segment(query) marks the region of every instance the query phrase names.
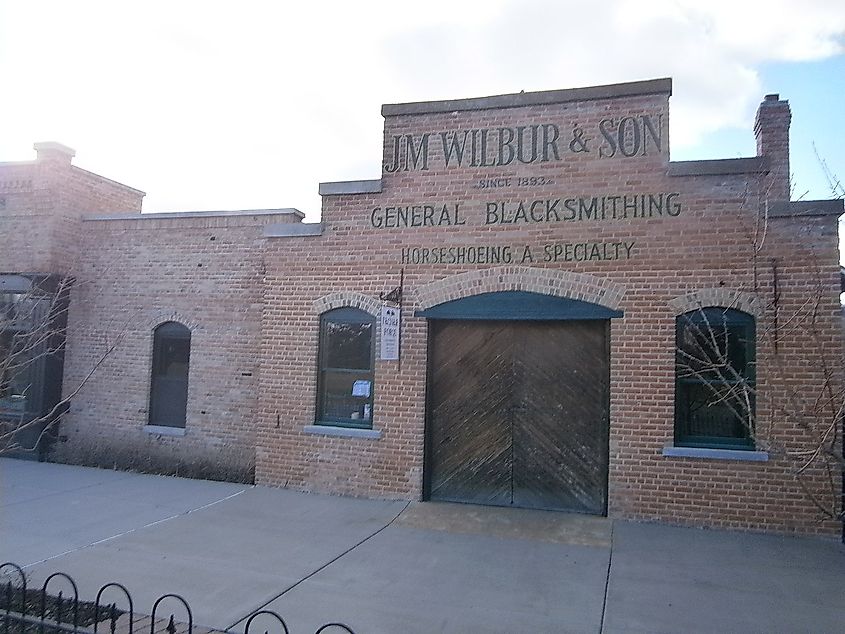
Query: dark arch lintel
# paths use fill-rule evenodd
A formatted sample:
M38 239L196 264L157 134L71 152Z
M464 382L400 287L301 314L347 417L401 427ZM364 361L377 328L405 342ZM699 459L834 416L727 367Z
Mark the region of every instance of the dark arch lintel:
M623 312L593 303L574 299L523 291L503 291L480 294L449 301L415 312L415 316L431 319L482 320L598 320L623 317Z

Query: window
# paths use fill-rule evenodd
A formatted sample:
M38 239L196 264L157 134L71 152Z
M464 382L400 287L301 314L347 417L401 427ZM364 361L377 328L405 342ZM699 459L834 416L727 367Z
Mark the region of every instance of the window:
M51 323L48 313L51 300L37 297L33 292L0 292L0 411L8 411L18 414L29 413L33 416L40 414L41 395L44 381L43 367L47 358L51 355L50 344L51 335L60 328Z
M675 446L740 449L754 449L753 437L755 401L755 325L753 316L736 310L710 307L689 312L676 318Z
M7 331L13 331L24 332L39 327L46 328L49 317L47 313L50 306L50 299L37 296L33 290L28 292L0 292L0 329Z
M14 333L6 332L0 332L0 410L23 413L32 410L33 395L37 390L33 385L36 379L34 375L38 359L27 347L27 339L17 337Z
M363 311L352 308L340 308L322 314L320 324L317 424L364 428L372 428L373 392L374 341L375 318Z
M165 322L157 327L154 332L153 355L149 419L149 424L153 425L184 428L186 423L186 414L191 335L187 327L176 322Z

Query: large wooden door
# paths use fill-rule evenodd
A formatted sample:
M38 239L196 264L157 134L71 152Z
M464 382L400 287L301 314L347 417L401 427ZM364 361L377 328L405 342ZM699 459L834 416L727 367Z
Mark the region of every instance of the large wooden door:
M433 499L536 508L562 509L602 514L606 507L608 436L608 357L605 321L459 321L433 320L430 359L430 392L428 426L428 494Z

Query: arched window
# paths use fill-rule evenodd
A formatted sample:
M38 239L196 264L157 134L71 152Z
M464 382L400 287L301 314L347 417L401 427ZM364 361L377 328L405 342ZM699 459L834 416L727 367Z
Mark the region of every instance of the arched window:
M339 308L323 313L320 322L318 390L316 424L365 428L372 428L374 361L375 318L369 314L356 308Z
M190 330L185 326L176 322L165 322L157 327L154 332L153 356L149 416L149 424L154 425L185 428L186 414L191 336Z
M754 449L756 336L754 316L732 309L708 307L686 313L676 318L675 445L710 448Z

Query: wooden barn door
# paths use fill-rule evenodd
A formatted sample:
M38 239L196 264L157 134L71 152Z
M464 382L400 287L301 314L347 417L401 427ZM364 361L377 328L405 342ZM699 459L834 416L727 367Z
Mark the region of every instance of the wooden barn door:
M430 393L428 427L428 492L431 499L576 511L603 514L606 506L608 438L608 356L605 321L461 321L433 320L430 359Z

